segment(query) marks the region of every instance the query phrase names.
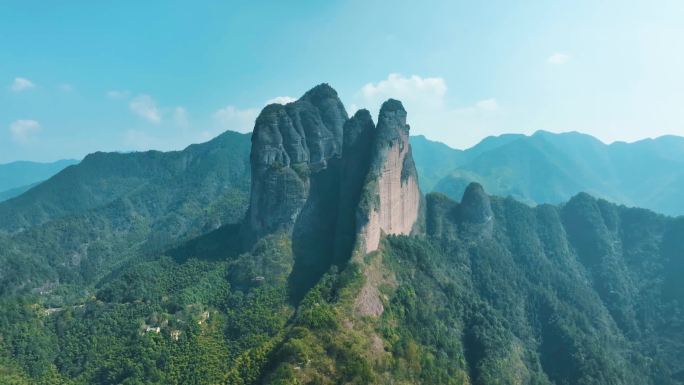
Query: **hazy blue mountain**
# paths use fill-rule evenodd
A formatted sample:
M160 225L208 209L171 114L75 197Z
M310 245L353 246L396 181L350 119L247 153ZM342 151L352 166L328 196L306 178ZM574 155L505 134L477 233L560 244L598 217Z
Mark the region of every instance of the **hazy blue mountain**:
M77 164L78 160L66 159L49 163L45 163L26 161L18 161L4 164L0 164L0 201L8 199L21 194L37 184L51 177L70 165Z
M419 172L421 189L426 192L432 191L437 183L443 178L448 175L455 169L466 163L480 154L497 148L514 140L524 137L524 135L518 134L506 134L498 136L491 136L484 139L474 147L464 150L460 150L452 148L441 142L431 140L422 135L412 136L410 139L413 155Z
M28 185L12 188L4 191L0 191L0 202L13 198L22 194L32 188L38 185L41 182L39 182Z
M477 145L464 151L454 150L450 152L439 145L422 140L416 140L415 153L438 153L443 154L432 158L417 156L416 160L419 168L429 170L427 181L423 186L426 190L442 192L453 198L461 196L467 185L473 181L481 183L491 193L503 196L510 196L530 204L563 202L580 192L587 192L595 196L630 206L645 207L665 214L676 215L684 214L684 202L681 198L684 185L684 137L669 136L629 143L619 142L608 145L588 135L573 132L561 134L540 131L531 136L517 135L507 135L487 138ZM441 175L448 167L453 167L449 173Z
M80 162L78 160L68 159L48 163L44 163L27 161L18 161L4 164L0 164L0 191L4 191L24 186L31 185L49 178L69 166Z
M419 176L421 189L424 191L432 191L437 183L445 176L464 163L467 157L464 151L451 148L445 144L440 142L430 140L422 135L410 136L410 141L412 148L412 153L415 161Z

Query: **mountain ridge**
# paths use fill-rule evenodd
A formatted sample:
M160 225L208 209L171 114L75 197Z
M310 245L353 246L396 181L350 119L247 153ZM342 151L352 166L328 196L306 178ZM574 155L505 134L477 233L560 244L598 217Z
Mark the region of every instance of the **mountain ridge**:
M684 206L675 194L684 184L684 175L681 171L684 164L684 138L673 136L642 140L631 143L616 142L611 144L605 144L589 135L575 132L561 134L539 131L533 135L527 136L514 134L487 138L473 148L464 151L456 150L451 153L440 147L441 157L430 158L421 154L429 154L433 146L429 142L414 140L419 168L427 169L429 163L437 164L432 168L440 171L428 177L430 184L425 191L439 191L458 199L469 182L477 182L483 184L487 190L496 195L511 196L530 204L551 203L556 204L566 201L579 192L586 191L615 202L631 206L644 207L672 215L684 215Z

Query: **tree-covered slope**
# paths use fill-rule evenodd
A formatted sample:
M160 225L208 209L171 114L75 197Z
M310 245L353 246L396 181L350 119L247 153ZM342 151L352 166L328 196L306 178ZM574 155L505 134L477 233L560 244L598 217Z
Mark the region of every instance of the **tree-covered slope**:
M164 153L152 152L137 154L97 154L87 157L79 166L73 166L20 197L1 204L0 211L6 214L0 221L10 233L0 237L0 292L7 293L30 290L50 292L57 287L67 285L86 287L132 257L139 257L162 250L184 240L241 220L247 207L250 173L248 158L250 135L228 132L207 143L191 146L181 152ZM18 222L28 227L20 232L10 232ZM30 220L43 221L50 217L57 217L44 223L29 226Z
M206 143L192 145L182 151L165 152L151 151L136 153L96 153L88 155L81 163L68 168L16 198L0 203L0 232L13 233L53 220L83 213L88 210L102 207L119 199L125 200L136 196L141 197L142 203L160 211L167 205L179 204L188 197L205 203L227 188L233 188L243 191L249 190L249 163L250 135L227 132Z
M39 182L32 184L18 187L3 191L0 191L0 202L13 198L20 195L39 184L41 182Z
M630 209L580 194L561 207L544 205L532 208L511 199L488 198L471 186L465 201L459 204L440 194L428 195L427 234L419 237L388 236L379 252L368 256L339 275L331 275L314 289L300 307L293 325L277 354L276 366L266 375L267 383L443 384L681 384L684 379L684 331L681 277L684 272L684 222L640 209ZM378 289L384 310L378 318L360 315L358 302L365 299L368 280Z
M66 303L51 303L48 297L39 293L19 296L4 296L0 301L0 324L2 339L0 346L0 373L3 381L11 377L14 384L253 384L266 365L272 348L280 343L287 322L293 311L287 299L287 279L293 264L290 241L282 237L269 237L260 241L251 253L218 261L210 261L194 258L181 262L162 256L146 261L138 260L99 282L94 294Z
M488 197L478 186L471 186L460 204L440 194L428 194L425 235L386 237L379 251L330 270L298 303L287 299L295 282L290 279L295 260L287 234L265 237L244 255L205 256L201 251L181 261L162 256L134 262L98 282L94 295L77 304L50 304L44 296L6 297L2 306L4 370L29 382L58 380L68 383L333 384L340 383L363 384L682 384L684 371L680 356L684 354L683 287L679 278L684 274L684 222L641 209L625 208L581 193L564 205L530 207L509 198ZM371 299L375 287L383 311L377 317L362 310Z

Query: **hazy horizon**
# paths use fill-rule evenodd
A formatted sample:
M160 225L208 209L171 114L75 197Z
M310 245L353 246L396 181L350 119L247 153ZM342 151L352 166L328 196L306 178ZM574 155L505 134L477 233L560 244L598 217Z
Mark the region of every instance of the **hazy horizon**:
M577 131L553 132L545 130L538 130L532 133L504 133L486 136L472 146L459 148L455 147L441 141L434 139L427 135L421 134L410 135L413 137L423 137L430 141L441 143L452 149L460 151L464 151L475 147L487 138L496 137L507 135L522 135L529 137L541 132L545 132L558 135L573 134L587 135L599 141L605 145L609 146L616 143L623 143L630 144L650 140L657 140L666 137L674 137L684 139L683 135L666 134L653 137L648 137L632 140L625 141L621 140L617 140L610 142L606 142L590 134ZM202 140L184 145L178 148L163 149L151 148L140 150L117 150L103 151L105 152L128 153L133 152L156 151L168 152L169 151L181 151L189 146L208 142L229 131L244 134L251 134L251 131L247 132L240 132L232 130L226 130L206 140ZM5 165L24 162L48 164L68 160L81 160L89 154L100 151L101 150L93 150L80 157L66 158L60 158L42 161L35 161L28 159L19 159L0 163L0 166Z

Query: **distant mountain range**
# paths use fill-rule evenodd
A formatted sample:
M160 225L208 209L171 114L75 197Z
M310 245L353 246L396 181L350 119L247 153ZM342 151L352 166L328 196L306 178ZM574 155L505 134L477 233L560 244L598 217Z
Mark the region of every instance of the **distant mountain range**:
M66 159L49 163L45 163L26 161L18 161L5 164L0 164L0 202L19 195L33 187L39 183L51 177L70 165L76 164L80 161L71 159Z
M539 131L531 136L511 134L487 138L474 147L463 151L450 148L441 143L431 141L422 136L412 137L411 141L423 191L440 191L453 199L458 199L471 181L481 183L490 194L502 196L509 196L529 204L550 203L555 204L567 201L581 191L620 204L646 208L670 215L683 215L684 209L684 137L667 136L630 143L618 142L607 145L591 136L574 132L559 134Z

